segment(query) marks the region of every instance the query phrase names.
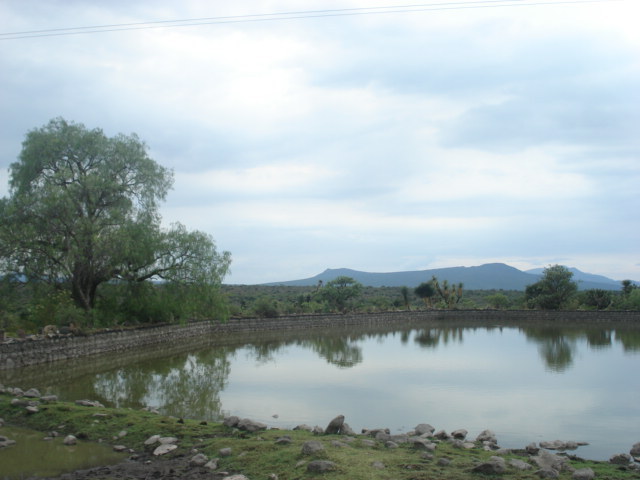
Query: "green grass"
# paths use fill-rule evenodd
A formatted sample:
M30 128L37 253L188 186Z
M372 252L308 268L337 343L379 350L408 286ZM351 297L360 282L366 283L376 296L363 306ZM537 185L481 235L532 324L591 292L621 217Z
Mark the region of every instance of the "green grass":
M10 406L11 397L0 394L0 415L6 422L46 432L54 430L64 435L73 434L87 441L104 441L114 444L122 444L137 451L145 451L144 442L150 435L174 436L179 438L179 448L169 455L191 455L194 448L212 458L219 457L219 449L232 448L232 454L219 460L219 470L244 473L249 479L265 479L271 474L276 474L279 480L320 478L328 480L430 480L485 479L491 477L470 473L470 469L496 453L477 448L466 450L457 449L447 442L439 442L433 460L426 460L421 456L423 452L405 444L395 449L389 449L379 442L373 447L363 444L362 439L370 437L359 436L345 446L334 446L333 441L342 441L344 437L339 435L315 436L307 431L288 431L270 430L249 434L217 424L206 423L187 419L183 420L142 411L122 409L83 407L71 403L59 402L40 406L40 412L28 415L23 407ZM640 472L621 469L617 466L602 462L575 461L571 464L576 468L592 467L598 480L640 479ZM306 466L308 462L317 459L327 459L338 465L335 471L320 475L307 473ZM325 450L313 457L302 455L302 445L311 439L324 443ZM533 469L524 473L510 468L498 478L510 480L539 478ZM291 437L291 445L276 445L276 440L283 435ZM437 461L442 458L450 459L451 465L441 467ZM517 458L527 461L527 458L513 454L505 456L506 460ZM571 472L562 472L559 479L571 479ZM373 468L373 462L383 463L384 469ZM123 430L127 432L126 436L113 440Z

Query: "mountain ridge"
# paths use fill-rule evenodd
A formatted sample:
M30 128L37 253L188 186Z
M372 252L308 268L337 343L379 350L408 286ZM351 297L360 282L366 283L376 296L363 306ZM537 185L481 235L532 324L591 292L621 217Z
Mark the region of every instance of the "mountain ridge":
M524 290L526 286L537 282L541 277L543 269L535 269L523 271L503 263L489 263L483 265L467 267L461 266L411 271L387 272L367 272L346 268L327 269L321 273L309 278L279 282L270 282L263 285L302 286L311 286L316 285L321 281L325 283L341 276L351 277L365 286L380 287L384 286L391 287L407 286L413 288L424 282L429 281L434 275L441 281L447 280L451 283L463 282L465 289L478 290ZM613 290L619 290L621 286L620 281L613 280L604 276L582 272L575 268L566 267L574 274L573 280L577 282L580 290L596 289Z

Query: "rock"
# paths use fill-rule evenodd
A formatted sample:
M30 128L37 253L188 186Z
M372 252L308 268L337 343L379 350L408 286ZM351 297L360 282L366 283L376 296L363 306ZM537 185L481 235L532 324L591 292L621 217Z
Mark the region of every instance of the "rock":
M196 466L205 466L208 462L209 460L207 456L201 453L199 453L190 458L190 464Z
M416 435L420 436L421 435L432 435L435 430L435 428L429 424L425 424L424 423L417 425L414 430L416 434Z
M583 445L587 445L587 443L583 442L567 441L556 440L552 441L546 441L540 442L540 447L550 450L558 450L562 451L569 450L574 450Z
M285 436L279 437L275 442L276 444L283 445L287 445L292 443L292 440L290 436L286 435Z
M245 476L241 474L237 474L239 475L235 475L227 476L223 477L223 480L247 480L249 479Z
M152 445L158 442L161 437L159 436L161 435L153 435L146 440L145 439L144 445L147 446Z
M153 452L154 457L155 456L159 456L167 454L172 451L176 449L177 449L177 445L173 444L162 444L156 448Z
M385 469L386 467L382 462L376 461L371 464L372 468L379 469Z
M419 450L424 450L429 452L433 452L436 448L435 444L423 438L418 437L414 437L413 439L412 437L413 447Z
M293 430L302 430L311 432L313 431L313 427L310 426L305 424L301 424L293 428Z
M218 450L220 451L218 452L221 457L227 457L232 455L232 449L228 447Z
M223 420L223 425L232 428L237 426L240 420L240 418L236 416L228 416L230 417L225 417Z
M88 400L84 399L85 400L76 400L75 404L82 406L91 407L95 407L104 408L104 405L97 401Z
M342 448L350 448L350 444L349 446L348 444L337 440L333 440L332 442L331 440L331 445L335 447Z
M0 449L12 446L16 444L16 441L4 436L0 436Z
M590 468L584 468L582 469L578 469L573 472L572 477L573 480L593 480L595 477L595 472Z
M399 448L399 445L396 443L390 440L386 442L385 443L385 447L386 447L390 449L395 449Z
M55 395L48 395L40 397L40 400L45 403L54 403L58 401L58 397Z
M327 427L325 429L324 433L327 434L339 434L341 431L342 426L345 418L344 415L339 415L332 420L331 420Z
M448 433L447 435L447 432L443 430L440 430L434 434L434 437L440 440L448 440L450 437Z
M555 470L560 471L564 469L568 461L567 458L556 455L546 451L547 450L540 450L539 454L531 459L542 469L547 468L551 468Z
M631 455L625 454L618 454L613 456L609 459L609 463L619 465L627 465L632 462L632 458Z
M443 466L445 467L450 465L451 464L451 460L447 458L440 458L437 463L438 466Z
M633 445L630 451L630 455L634 457L640 457L640 442L638 442Z
M477 473L488 474L492 475L497 474L501 474L505 472L506 468L505 460L501 457L496 456L492 456L485 462L473 468L471 472Z
M218 467L218 459L212 459L205 464L204 467L210 470L216 470Z
M483 430L476 438L475 442L488 442L493 444L497 444L497 440L496 435L493 431L486 429L488 430Z
M64 438L63 443L65 445L76 445L77 443L77 438L74 436L72 435L68 435Z
M267 425L263 423L249 419L244 418L240 420L237 425L238 429L252 433L262 430L267 430Z
M557 470L550 468L543 468L537 471L536 472L536 476L537 474L540 478L547 479L555 479L559 477L559 473Z
M509 465L514 468L521 471L529 470L533 468L531 465L521 460L517 459L513 459L509 461Z
M127 450L127 447L123 445L114 445L113 447L113 451L118 452L123 452Z
M340 433L344 435L357 435L347 423L343 423L343 424L340 430Z
M26 408L26 412L29 414L34 414L39 412L39 411L38 407L34 406L27 406Z
M324 434L324 430L320 426L316 426L312 429L312 433L315 435L320 435Z
M176 444L178 441L179 440L175 437L160 437L158 440L158 442L162 445Z
M336 470L337 466L335 463L327 460L317 460L310 462L307 466L307 471L311 473L325 473L331 471Z
M376 437L377 434L381 432L386 434L390 434L390 430L387 428L378 428L376 429L364 429L362 430L362 434L368 435L374 437Z
M375 441L367 439L362 439L364 440L361 440L362 445L369 447L375 447L376 443Z
M533 442L526 446L525 449L526 453L530 455L536 455L538 454L540 450L537 446L535 442Z
M33 398L40 398L41 396L40 392L35 388L31 388L24 392L23 395L24 397Z
M469 432L465 429L459 429L452 432L451 435L454 439L464 440L466 437L468 433Z
M321 442L317 441L308 441L303 444L302 449L302 454L305 455L313 455L324 450L324 446Z

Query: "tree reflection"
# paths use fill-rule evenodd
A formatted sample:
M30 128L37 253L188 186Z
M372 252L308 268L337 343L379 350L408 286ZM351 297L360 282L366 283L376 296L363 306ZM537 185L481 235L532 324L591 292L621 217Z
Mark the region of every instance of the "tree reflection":
M349 339L342 337L318 337L318 338L301 342L302 345L310 348L329 363L341 368L351 368L363 361L363 357L361 348L355 344L351 343Z
M548 370L559 373L564 371L573 364L573 352L575 348L575 340L569 337L558 328L549 327L551 328L531 328L523 330L528 339L533 341L538 344L538 350L545 363Z
M440 343L446 345L453 341L459 343L463 343L463 336L464 328L450 327L445 328L434 328L417 330L414 339L415 342L422 347L429 348L436 348Z
M625 352L640 352L640 331L636 330L626 330L622 331L616 331L616 340L621 343Z
M229 355L233 351L228 347L213 347L199 352L163 358L156 362L147 362L96 375L93 386L97 399L118 406L140 407L149 406L159 406L164 413L181 417L191 417L218 421L221 417L220 393L226 385L230 371Z

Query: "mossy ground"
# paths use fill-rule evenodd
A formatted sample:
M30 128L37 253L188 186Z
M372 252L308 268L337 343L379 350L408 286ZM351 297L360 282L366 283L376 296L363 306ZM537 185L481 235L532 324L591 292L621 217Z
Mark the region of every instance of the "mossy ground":
M7 423L24 426L45 432L56 431L63 435L72 434L84 441L100 441L124 445L138 452L145 452L144 441L152 435L174 436L179 439L179 448L166 457L173 457L181 455L189 459L195 449L211 458L220 457L218 450L231 447L232 455L220 458L218 470L241 473L253 480L267 478L274 473L279 480L321 478L328 480L346 479L353 480L451 480L475 478L491 478L485 475L470 473L471 469L494 454L478 448L467 450L457 449L447 442L439 442L433 459L427 460L422 457L423 452L405 444L391 450L378 441L373 448L362 441L370 437L359 436L342 446L336 446L332 442L345 440L342 435L329 435L317 436L305 431L268 430L250 434L218 424L207 423L189 419L184 420L143 411L121 409L86 407L64 402L42 404L38 413L28 415L23 407L11 406L9 395L0 395L0 415ZM572 460L573 468L593 468L597 479L640 479L640 473L603 462ZM337 470L320 475L306 472L306 463L316 459L327 459L337 464ZM310 440L323 442L326 449L312 458L301 453L303 443ZM534 469L524 472L511 468L498 479L538 479ZM275 440L284 435L291 437L291 444L277 444ZM507 461L511 458L528 459L513 453L504 457ZM447 458L451 463L446 466L439 465L438 459ZM562 472L559 479L571 479L571 472ZM385 468L374 468L374 462L380 462ZM121 431L126 431L126 435L118 438Z

